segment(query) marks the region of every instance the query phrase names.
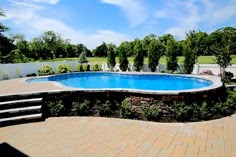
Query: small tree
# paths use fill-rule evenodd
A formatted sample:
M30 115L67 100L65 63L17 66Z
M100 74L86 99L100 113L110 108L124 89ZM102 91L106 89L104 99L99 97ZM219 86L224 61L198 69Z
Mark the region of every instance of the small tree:
M119 66L121 71L126 71L128 68L128 61L125 49L123 48L125 47L119 47L119 63L120 65Z
M188 46L184 48L184 58L185 56L184 65L184 72L187 74L191 74L193 70L195 62L195 57L190 48Z
M166 53L167 69L172 72L176 71L178 67L177 57L178 53L178 48L177 44L174 39L173 37L172 39L170 39L168 40L165 48L166 52Z
M235 52L236 52L235 44L236 38L236 29L231 27L225 27L227 28L222 28L217 30L210 35L210 39L212 42L213 43L211 47L216 58L217 63L221 68L221 74L223 80L224 78L224 74L225 68L229 66L232 59L231 56Z
M154 39L154 41L153 39L149 45L148 50L148 66L151 71L151 72L155 72L160 58L162 56L161 52L160 48L161 50L161 46L159 42L158 44L158 41Z
M143 51L142 42L138 39L135 40L134 53L134 65L135 71L141 71L142 68L144 63L144 58Z
M115 53L115 49L114 45L110 44L108 46L108 53L107 62L108 66L112 72L113 70L113 69L116 64L115 56L116 58Z
M192 73L194 66L195 63L197 58L196 49L197 49L196 44L196 35L195 31L191 31L185 35L187 35L186 41L185 39L184 50L184 58L185 56L184 65L185 73L190 74Z
M83 50L79 57L79 62L82 63L87 63L88 61L86 55L86 51Z

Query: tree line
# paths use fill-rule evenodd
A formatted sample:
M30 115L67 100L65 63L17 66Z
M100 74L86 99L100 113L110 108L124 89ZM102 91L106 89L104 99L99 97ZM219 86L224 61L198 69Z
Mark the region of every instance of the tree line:
M232 55L236 55L236 29L232 27L224 27L217 30L209 34L201 31L190 30L190 31L186 33L186 37L185 40L179 41L176 40L173 35L169 34L165 34L158 37L154 34L150 34L142 39L135 39L134 41L128 42L127 41L123 42L116 48L112 45L108 45L108 47L113 47L112 52L108 49L104 49L103 51L98 51L104 53L103 56L105 57L108 51L108 65L111 61L109 53L113 53L119 56L120 69L123 71L126 71L128 67L128 62L127 57L132 56L134 57L134 67L136 71L140 71L143 65L145 57L148 57L148 65L149 69L153 72L155 71L161 56L166 56L167 68L169 72L175 72L178 67L178 56L184 56L185 58L183 66L184 68L184 73L190 74L192 71L197 60L198 56L207 55L213 55L216 57L216 61L223 69L230 65ZM110 64L115 66L115 63Z
M6 36L2 33L10 29L1 23L0 24L0 63L13 63L26 62L38 60L45 60L57 58L78 57L81 55L89 57L108 57L108 62L109 66L114 67L115 63L114 57L119 57L120 68L123 71L127 70L128 66L128 62L127 57L134 57L134 65L136 71L140 71L143 65L144 59L146 56L148 59L148 65L151 71L155 71L161 56L166 56L167 64L167 69L173 73L178 67L177 60L177 56L185 56L184 67L186 73L191 73L198 56L205 55L216 55L217 63L222 67L227 67L230 63L231 59L231 55L236 55L236 29L232 27L226 27L218 29L209 34L205 32L192 30L186 33L186 38L180 41L176 40L172 34L165 34L157 37L155 34L150 34L141 39L137 38L132 41L124 41L118 46L111 43L108 44L104 42L92 50L88 49L84 44L72 44L69 39L63 39L59 34L52 31L48 31L39 36L34 38L30 41L27 41L23 35L18 35ZM5 16L3 12L0 9L0 16Z

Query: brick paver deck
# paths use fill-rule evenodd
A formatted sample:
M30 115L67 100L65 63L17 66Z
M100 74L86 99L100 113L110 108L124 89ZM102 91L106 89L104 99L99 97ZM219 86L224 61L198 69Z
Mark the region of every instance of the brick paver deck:
M20 79L15 79L0 81L0 96L3 95L10 95L17 94L28 93L32 93L38 91L46 92L48 91L61 90L65 88L58 86L55 85L55 84L48 82L47 82L29 83L25 82L26 78L18 78Z
M189 157L236 157L236 115L233 116L207 122L189 123L158 123L121 119L90 117L74 117L50 118L43 122L24 124L0 128L0 143L7 143L19 151L29 156L83 156L87 157L96 156L119 156L123 157L136 156L148 156L152 157L157 156L163 156L180 157L184 156Z
M136 156L148 156L152 157L156 156L160 157L163 156L180 157L184 156L189 157L236 157L236 115L216 120L206 122L190 123L158 123L121 119L90 117L76 117L50 118L43 122L31 123L4 127L0 128L0 149L7 144L24 154L31 156L41 157L50 156L84 156L89 157L96 156L119 156L123 157ZM59 90L63 88L50 83L27 84L21 79L15 79L0 82L0 95L24 93L28 93L38 91L44 91Z

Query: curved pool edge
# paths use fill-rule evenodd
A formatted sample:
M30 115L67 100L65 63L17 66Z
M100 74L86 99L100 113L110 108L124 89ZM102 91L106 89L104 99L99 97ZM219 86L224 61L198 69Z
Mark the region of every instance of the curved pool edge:
M207 75L203 75L175 74L160 73L144 72L86 72L89 73L108 73L121 74L140 75L167 75L182 76L186 77L204 79L212 82L212 85L205 87L195 89L181 90L167 90L169 91L163 90L144 90L134 89L114 88L97 88L93 89L83 88L79 88L71 87L67 86L55 81L48 81L46 82L51 83L54 85L58 87L63 88L62 90L57 90L52 92L72 91L76 91L95 92L119 92L134 93L141 94L160 95L178 95L196 93L201 93L209 91L216 90L223 87L223 83L221 82L221 78L217 76ZM64 74L59 74L48 76L32 77L35 78L47 78L59 75L67 75L72 73L66 73ZM30 79L33 79L31 78L27 78L29 79L25 79L25 82ZM74 72L77 73L85 73L83 72ZM37 83L39 82L35 82L33 83ZM39 83L43 83L45 82L41 82Z

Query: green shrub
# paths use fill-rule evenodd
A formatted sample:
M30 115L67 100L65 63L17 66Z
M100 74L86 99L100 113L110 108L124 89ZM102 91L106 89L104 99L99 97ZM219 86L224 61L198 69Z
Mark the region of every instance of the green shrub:
M225 116L233 113L235 109L234 106L235 108L236 100L236 96L233 92L229 92L231 93L228 93L227 98L224 102L220 101L216 103L215 104L214 109L220 114Z
M200 118L206 120L211 118L213 114L212 110L213 111L214 110L213 107L211 111L211 107L210 109L209 105L210 107L209 103L208 103L204 101L201 105L199 109L199 110L198 114Z
M46 104L46 105L48 109L48 115L46 116L62 116L64 115L64 111L65 111L64 105L62 101L63 100L56 100L52 101L48 101Z
M77 100L78 101L74 101L72 104L71 115L78 116L88 116L89 114L91 102L89 100L85 100L82 102L81 102Z
M71 65L67 64L62 64L58 66L58 73L67 73L72 71Z
M214 106L214 110L215 108L216 113L218 113L222 115L227 115L227 112L231 105L232 104L230 104L226 102L222 102L221 101L217 102Z
M97 112L100 116L108 116L112 114L112 106L111 108L112 104L110 100L106 100L105 102L101 102L100 100L96 100L95 105L96 103L95 107Z
M159 105L158 107L155 103L154 105L146 106L148 107L143 108L143 112L146 118L151 121L157 121L160 117L160 110Z
M126 99L122 102L120 112L120 116L124 118L135 118L136 116L135 117L135 112L132 108L132 106L131 102Z
M102 71L102 69L101 65L97 64L96 64L92 67L92 71Z
M47 65L45 65L41 67L38 72L39 72L39 76L42 76L55 74L51 66Z
M170 109L170 110L173 114L174 118L179 121L185 121L189 119L190 117L191 119L192 111L193 111L191 105L192 104L187 104L184 102L173 102L173 104Z
M236 105L236 92L228 92L227 99L227 103L232 105L232 106Z
M148 120L153 121L193 121L206 120L214 118L217 118L234 113L236 106L236 92L227 92L226 95L220 92L221 95L225 95L223 100L220 96L216 94L210 94L207 98L201 99L201 96L196 96L193 100L192 98L186 99L190 102L184 101L165 101L165 106L162 106L163 103L159 97L153 99L152 102L157 102L154 104L149 103L149 101L145 102L143 101L140 107L140 103L142 99L136 98L132 96L124 98L127 95L120 95L109 93L97 93L95 94L79 92L80 93L69 93L57 94L52 96L44 97L43 113L45 117L50 116L66 116L70 115L75 116L108 116L124 118ZM193 103L192 101L197 101Z
M86 51L83 50L79 57L79 62L82 63L87 63L88 61L87 57L86 56Z

